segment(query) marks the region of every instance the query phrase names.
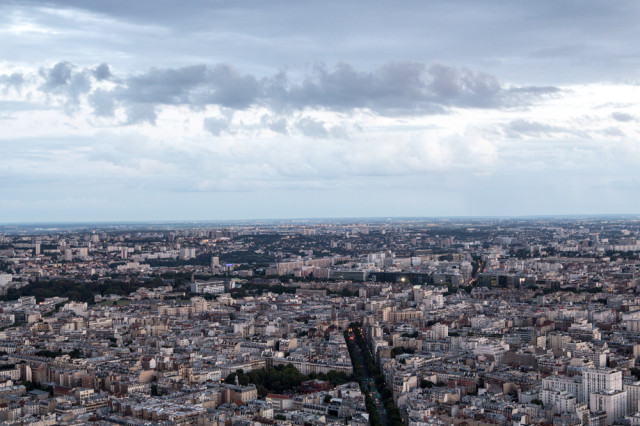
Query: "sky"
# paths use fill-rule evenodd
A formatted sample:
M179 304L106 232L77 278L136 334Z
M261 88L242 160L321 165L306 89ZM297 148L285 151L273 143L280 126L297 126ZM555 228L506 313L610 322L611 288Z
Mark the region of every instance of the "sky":
M640 213L640 1L549 0L518 2L504 0L432 1L276 1L75 0L61 1L6 0L0 3L0 223L75 221L211 220L274 218L433 216L496 216Z

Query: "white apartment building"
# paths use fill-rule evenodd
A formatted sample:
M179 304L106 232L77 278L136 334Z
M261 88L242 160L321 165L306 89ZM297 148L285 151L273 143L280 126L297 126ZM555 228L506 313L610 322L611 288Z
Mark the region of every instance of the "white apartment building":
M545 389L559 391L565 391L575 396L579 402L587 402L583 399L584 397L583 386L581 378L577 376L575 377L571 377L552 375L542 379L542 388Z
M572 413L576 411L577 399L571 392L548 389L544 389L540 391L540 398L545 406L553 405L555 414Z
M640 410L639 406L640 398L640 380L632 383L627 383L623 385L623 390L627 392L627 414L632 414L636 413Z
M622 391L622 371L613 369L589 369L584 371L582 375L583 389L583 394L584 402L589 403L589 407L591 411L595 411L591 405L590 395L593 393L603 391ZM625 395L625 407L626 405L626 393Z
M613 425L615 421L622 418L626 415L627 407L627 395L625 391L619 390L601 390L590 394L590 412L596 412L601 411L606 413L607 417L607 425Z

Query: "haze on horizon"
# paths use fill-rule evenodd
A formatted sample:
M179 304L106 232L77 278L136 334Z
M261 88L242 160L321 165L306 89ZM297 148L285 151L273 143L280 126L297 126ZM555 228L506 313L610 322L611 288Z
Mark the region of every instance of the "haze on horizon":
M6 1L0 7L0 222L199 220L315 217L504 216L640 213L640 101L640 3L630 0L617 2L552 0L522 3L499 1L317 2L271 2L153 1Z

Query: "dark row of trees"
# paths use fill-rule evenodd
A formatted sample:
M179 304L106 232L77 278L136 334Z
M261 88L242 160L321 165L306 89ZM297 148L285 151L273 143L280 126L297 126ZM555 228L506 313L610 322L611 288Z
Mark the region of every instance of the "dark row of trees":
M238 383L245 386L251 383L255 384L260 396L265 396L269 393L281 393L293 391L297 388L304 382L310 380L319 380L328 381L335 386L344 384L353 380L353 377L342 372L330 371L327 373L311 373L307 375L303 374L290 363L285 366L277 366L266 369L253 370L246 373L242 370L229 374L225 380L228 383L235 383L236 376L238 379Z
M408 354L412 354L416 351L412 348L404 347L405 346L401 346L399 347L394 347L391 351L391 357L394 358L398 355L407 353Z
M69 355L73 359L82 358L82 352L78 349L73 349L71 352L65 353L60 349L56 351L46 350L42 350L35 352L35 355L38 356L51 358L55 358L59 356L65 355Z
M249 295L259 295L266 292L270 292L278 294L288 293L289 294L293 294L297 291L295 287L289 287L282 285L273 285L249 283L245 283L239 288L231 289L230 293L233 298L238 298L245 297Z
M42 280L30 283L20 288L10 288L1 300L15 300L24 296L35 296L37 301L40 302L47 298L58 296L61 297L68 297L71 301L94 303L94 296L112 294L126 296L142 287L153 288L164 285L162 279L156 278L156 279L144 281L126 281L112 280L85 282L80 282L69 280Z
M353 297L358 296L358 293L354 291L349 290L348 288L344 288L343 290L337 291L327 290L327 294L331 295L332 294L338 295L342 297Z

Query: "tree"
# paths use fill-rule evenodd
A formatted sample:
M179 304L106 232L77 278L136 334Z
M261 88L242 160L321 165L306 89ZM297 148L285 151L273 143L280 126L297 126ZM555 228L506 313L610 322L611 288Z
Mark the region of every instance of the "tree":
M432 382L428 380L422 379L420 383L420 387L423 389L426 388L430 388L434 386L435 384Z
M544 407L544 403L539 399L534 399L530 402L533 404L540 405L538 406Z

